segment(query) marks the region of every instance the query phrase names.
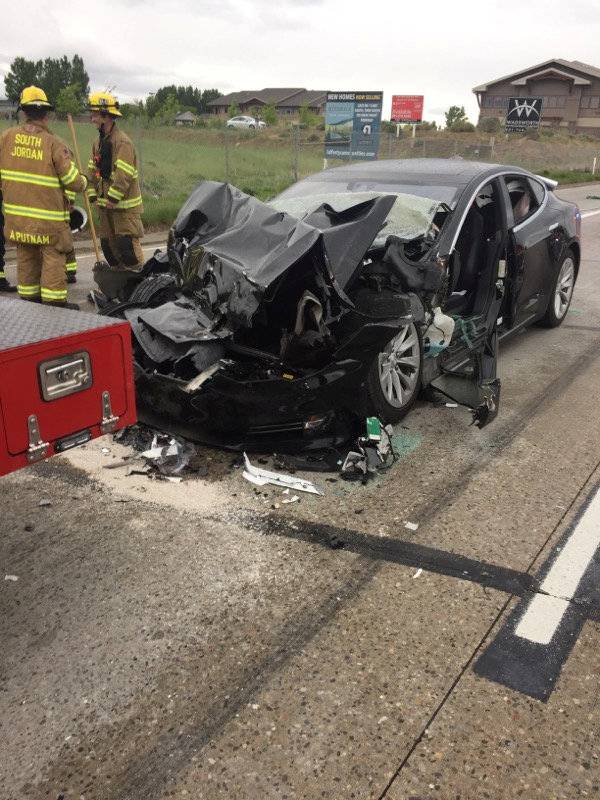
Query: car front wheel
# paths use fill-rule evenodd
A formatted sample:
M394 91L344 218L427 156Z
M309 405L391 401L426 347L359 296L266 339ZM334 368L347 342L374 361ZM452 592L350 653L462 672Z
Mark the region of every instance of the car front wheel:
M541 320L541 324L547 327L558 327L564 320L568 311L571 301L575 284L576 274L575 262L571 251L569 251L564 258L560 267L553 289L547 309L544 316Z
M402 327L385 348L373 361L368 374L367 387L371 409L385 424L398 422L407 414L417 398L421 383L422 367L422 338L414 323Z

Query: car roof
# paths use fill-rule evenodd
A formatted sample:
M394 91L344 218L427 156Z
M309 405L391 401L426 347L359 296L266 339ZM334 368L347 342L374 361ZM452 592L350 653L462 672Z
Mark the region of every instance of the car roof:
M394 160L390 159L356 163L329 169L310 176L304 180L328 181L372 179L378 179L385 182L403 181L401 182L459 186L466 185L479 176L491 175L498 171L505 171L508 167L502 165L458 159L419 158ZM517 166L508 168L521 173L526 172Z

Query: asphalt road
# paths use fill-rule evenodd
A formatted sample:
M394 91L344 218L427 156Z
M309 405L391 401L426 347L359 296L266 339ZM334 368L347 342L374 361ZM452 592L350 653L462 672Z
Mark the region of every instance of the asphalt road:
M368 488L316 476L325 494L284 505L280 489L257 494L222 453L200 450L208 474L174 485L104 467L124 452L110 437L0 481L4 500L0 540L0 578L0 602L0 795L1 799L226 800L335 800L524 799L566 800L600 795L600 560L600 423L600 201L584 200L600 186L562 191L582 206L584 259L569 316L558 330L535 328L507 341L501 351L502 405L497 421L482 431L470 426L467 412L420 402L400 430L404 455L392 470ZM84 298L93 257L84 255L74 298Z

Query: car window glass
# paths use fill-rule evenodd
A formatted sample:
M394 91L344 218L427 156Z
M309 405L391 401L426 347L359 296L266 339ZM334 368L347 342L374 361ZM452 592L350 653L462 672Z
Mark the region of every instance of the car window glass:
M544 199L546 190L542 184L538 181L533 179L529 179L529 183L532 189L538 203L540 206Z
M505 179L513 214L514 224L518 225L529 217L539 208L540 204L526 176L510 176Z

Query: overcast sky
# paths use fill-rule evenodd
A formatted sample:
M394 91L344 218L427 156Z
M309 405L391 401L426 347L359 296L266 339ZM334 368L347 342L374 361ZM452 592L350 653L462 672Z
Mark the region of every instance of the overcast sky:
M55 0L51 3L31 0L25 5L4 2L0 20L0 78L4 77L12 59L19 55L32 59L78 53L85 61L93 91L113 87L122 101L143 97L165 84L186 84L229 91L283 86L336 90L384 90L384 117L389 119L391 94L425 94L425 118L440 121L450 104L464 105L473 122L477 122L477 105L471 87L556 56L600 65L600 0L483 0L479 3L463 0L404 3L400 0L151 0L86 0L85 4Z

